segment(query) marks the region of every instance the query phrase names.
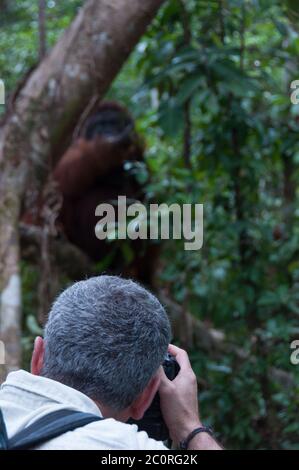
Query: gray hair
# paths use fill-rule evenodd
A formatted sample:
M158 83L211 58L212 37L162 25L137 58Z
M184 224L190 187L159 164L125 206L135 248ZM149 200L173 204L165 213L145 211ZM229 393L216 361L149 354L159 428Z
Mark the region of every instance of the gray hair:
M162 363L171 338L171 330L169 320L163 307L155 296L135 282L114 276L101 275L74 284L61 293L53 305L45 329L45 354L42 375L61 382L116 410L122 410L129 406L145 388Z

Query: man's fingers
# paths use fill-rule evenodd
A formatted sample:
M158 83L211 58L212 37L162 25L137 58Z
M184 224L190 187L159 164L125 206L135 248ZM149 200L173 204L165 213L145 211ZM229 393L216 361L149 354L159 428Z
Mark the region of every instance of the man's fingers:
M189 368L191 369L191 366L189 358L187 352L180 348L172 344L170 344L168 350L170 354L174 356L178 363L181 369L185 370Z
M163 393L167 393L168 390L169 392L169 387L171 387L171 382L166 375L164 370L162 366L160 374L161 380L159 388L159 391Z

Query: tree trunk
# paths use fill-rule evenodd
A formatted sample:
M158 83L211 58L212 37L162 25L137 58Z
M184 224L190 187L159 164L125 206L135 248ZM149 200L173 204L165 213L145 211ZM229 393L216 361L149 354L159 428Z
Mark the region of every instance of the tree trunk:
M21 200L28 182L33 176L41 183L45 180L50 159L55 153L63 136L70 134L82 112L94 95L102 97L150 22L155 15L163 0L88 0L84 5L71 25L50 53L33 72L16 98L12 112L6 119L0 138L0 257L0 339L4 342L6 350L6 369L3 374L20 366L21 360L20 336L21 332L20 323L21 295L19 265L19 244L18 223Z

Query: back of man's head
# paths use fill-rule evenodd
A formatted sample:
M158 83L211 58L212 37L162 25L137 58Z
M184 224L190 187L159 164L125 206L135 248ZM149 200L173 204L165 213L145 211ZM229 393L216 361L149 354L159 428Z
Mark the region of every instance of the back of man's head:
M145 388L162 363L171 337L170 323L164 309L156 297L135 282L114 276L103 275L78 282L65 290L57 299L53 305L45 329L45 354L42 375L61 382L80 391L93 399L116 410L122 410L129 406Z

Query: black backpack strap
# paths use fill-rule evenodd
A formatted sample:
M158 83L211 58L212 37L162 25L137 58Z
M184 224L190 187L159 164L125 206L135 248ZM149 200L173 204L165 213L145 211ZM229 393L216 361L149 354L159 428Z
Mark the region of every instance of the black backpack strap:
M86 425L92 422L102 420L103 418L93 414L85 413L73 410L62 409L44 416L36 421L31 425L25 428L10 439L8 441L6 448L10 450L23 450L30 449L61 435L67 432Z
M8 446L8 439L6 427L1 409L0 410L0 450L6 450Z

